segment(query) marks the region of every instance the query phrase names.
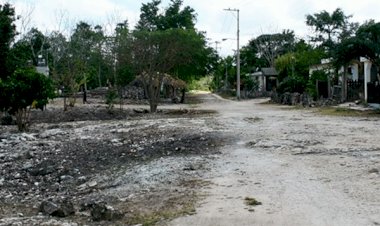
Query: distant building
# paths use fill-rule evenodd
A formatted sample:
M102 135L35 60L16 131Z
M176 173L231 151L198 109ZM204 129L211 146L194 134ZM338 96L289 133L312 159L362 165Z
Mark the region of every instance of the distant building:
M38 60L36 68L37 72L43 74L47 76L49 76L49 68L46 61L42 56L43 55L39 55L38 58Z
M269 68L261 68L260 70L255 72L249 75L253 78L252 79L257 81L259 85L259 92L268 92L276 90L278 86L278 73L275 68L271 67Z

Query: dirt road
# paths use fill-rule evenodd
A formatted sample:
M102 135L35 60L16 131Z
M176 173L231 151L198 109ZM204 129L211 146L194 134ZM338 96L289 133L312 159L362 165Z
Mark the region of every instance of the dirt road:
M260 100L242 101L238 102L222 100L213 95L205 95L206 102L200 107L219 111L218 124L223 126L224 132L232 134L236 137L235 142L222 149L223 154L216 160L215 165L209 174L211 185L203 189L206 198L198 205L195 215L178 218L168 224L172 226L196 225L203 226L264 225L380 225L380 122L379 118L359 118L320 116L309 110L293 110L283 107L259 104ZM262 205L250 206L245 203L246 197L258 200Z

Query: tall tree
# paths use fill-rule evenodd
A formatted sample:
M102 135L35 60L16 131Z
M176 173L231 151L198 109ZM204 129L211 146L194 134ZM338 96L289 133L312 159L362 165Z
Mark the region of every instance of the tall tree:
M35 67L38 63L38 59L40 55L43 55L46 59L47 49L49 48L48 39L43 33L36 28L33 28L20 40L26 42L29 46L30 50L29 50L33 64Z
M164 30L172 28L187 29L194 29L195 25L196 15L194 9L188 6L187 6L182 9L181 8L183 4L183 0L171 0L171 2L170 6L166 9L165 14L164 16L160 17L160 19L158 27L160 30Z
M149 100L151 112L156 112L160 96L160 91L163 80L166 73L170 73L177 65L188 64L193 63L197 49L203 48L203 42L198 38L198 34L194 31L187 31L180 29L168 29L170 30L152 32L142 31L135 31L133 34L134 38L133 41L134 63L136 72L139 74Z
M12 73L8 67L7 66L7 60L10 49L10 46L16 34L16 27L14 23L16 19L15 14L15 10L10 4L6 3L3 5L0 4L0 78L5 78L11 74Z
M136 27L137 30L140 30L153 31L157 30L161 22L160 22L162 15L159 14L159 5L161 4L161 0L152 0L152 2L147 3L143 3L141 8L140 19L137 24Z
M288 30L283 30L282 33L268 34L264 34L259 36L255 39L250 44L255 46L257 53L261 58L265 59L268 67L274 67L275 59L279 56L288 52L293 51L294 46L295 42L295 38L294 31Z
M129 29L128 21L126 21L117 24L115 31L115 35L113 49L115 61L114 59L115 64L116 62L115 68L115 72L116 78L114 78L115 84L119 87L124 86L130 82L134 79L132 61L133 56L132 55L132 38L131 33Z
M369 59L379 68L380 68L380 22L375 23L374 21L370 21L361 25L356 34L356 39L354 38L351 40L356 40L356 50L354 51L360 51L361 55Z
M359 24L355 23L349 22L349 19L353 16L347 16L339 7L337 9L330 14L330 13L324 10L318 13L311 15L306 15L306 24L311 27L312 27L315 32L315 36L310 38L312 41L319 44L323 47L327 48L328 51L332 50L333 46L337 43L344 39L349 37L354 34Z
M182 7L183 0L171 0L168 8L160 13L160 0L153 0L152 2L142 5L140 19L133 34L133 62L135 66L136 73L138 73L143 81L146 93L150 101L151 108L151 112L156 112L162 81L165 73L169 74L174 77L178 77L188 81L196 75L207 73L208 69L213 68L209 65L212 59L212 50L206 46L206 39L204 33L197 31L194 26L196 17L195 12L191 7Z

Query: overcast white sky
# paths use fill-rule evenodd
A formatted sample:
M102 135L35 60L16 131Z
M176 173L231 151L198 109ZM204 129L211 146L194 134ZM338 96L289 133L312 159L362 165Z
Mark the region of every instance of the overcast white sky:
M269 33L278 32L284 29L294 30L298 37L305 38L312 31L305 25L305 15L312 14L324 10L331 12L340 6L347 15L353 15L352 21L361 23L372 18L376 21L380 21L380 0L334 0L184 0L184 5L188 5L195 9L198 15L197 26L199 30L206 31L211 45L215 48L215 41L220 41L224 38L236 39L236 13L224 11L225 8L235 8L240 9L241 46L246 44L251 39L263 33ZM62 13L60 12L65 12L66 18L70 18L72 29L77 21L82 20L94 25L99 24L104 26L109 21L115 21L115 23L127 19L132 28L138 20L141 4L151 1L145 0L0 0L0 3L9 2L15 6L17 14L21 15L29 9L33 7L33 20L32 25L37 27L44 32L50 30L58 29L58 19ZM232 49L236 49L236 40L228 40L219 44L219 52L223 55L232 54ZM163 0L161 7L167 7L169 0Z

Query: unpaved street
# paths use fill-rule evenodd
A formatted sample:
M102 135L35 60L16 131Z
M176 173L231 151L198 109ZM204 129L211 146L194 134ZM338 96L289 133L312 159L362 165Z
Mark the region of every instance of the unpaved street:
M190 95L189 103L184 105L162 104L158 114L149 114L142 110L146 105L126 105L124 110L110 113L106 110L102 99L93 100L92 104L80 105L64 113L59 101L50 104L45 112L33 111L34 123L28 133L17 133L15 126L0 126L0 226L17 225L91 226L106 225L230 226L271 225L322 225L363 226L380 225L380 118L322 116L313 109L296 109L284 106L261 104L266 100L232 101L223 99L215 95L206 94Z
M237 102L222 100L214 96L205 96L206 102L201 108L214 109L219 112L218 122L223 126L224 132L236 135L235 141L223 148L221 156L216 161L212 170L209 174L210 185L202 190L206 197L196 209L196 214L175 219L169 225L229 226L238 225L315 225L380 225L380 122L378 118L360 118L321 116L309 110L291 110L285 107L259 104L260 100L254 100ZM244 201L246 197L255 198L263 205L248 206Z

